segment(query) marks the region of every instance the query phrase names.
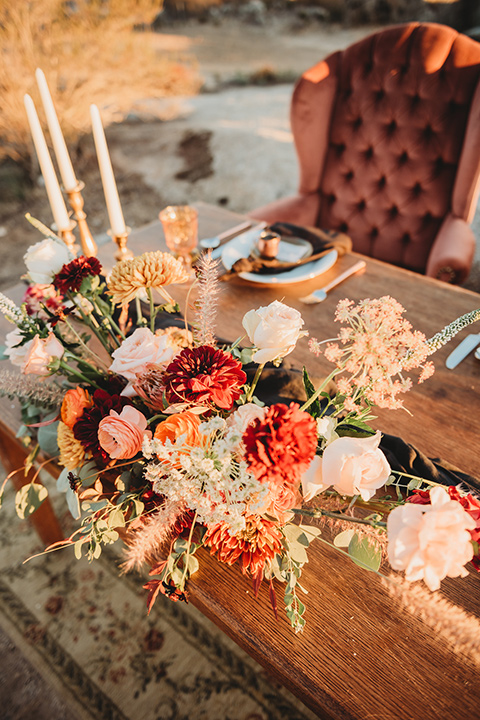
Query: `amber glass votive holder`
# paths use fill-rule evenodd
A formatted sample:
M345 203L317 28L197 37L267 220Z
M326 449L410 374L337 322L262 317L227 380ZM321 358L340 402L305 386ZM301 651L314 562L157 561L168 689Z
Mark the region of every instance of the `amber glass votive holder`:
M192 254L198 244L198 213L196 209L187 205L173 205L165 207L158 215L163 227L166 243L168 248L172 254L183 263L185 269L190 276L194 275L192 268Z

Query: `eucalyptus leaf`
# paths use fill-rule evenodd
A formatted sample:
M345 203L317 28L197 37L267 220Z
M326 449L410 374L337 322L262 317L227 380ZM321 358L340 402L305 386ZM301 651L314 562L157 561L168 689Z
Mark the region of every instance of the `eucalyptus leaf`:
M291 558L294 562L303 564L308 562L308 558L305 547L296 541L289 544L289 554Z
M5 344L1 344L3 345L0 345L0 360L8 360L9 358L9 356L5 354L7 347Z
M29 483L21 488L16 494L15 499L15 506L17 514L20 518L25 519L38 509L48 495L48 490L42 485L38 483Z
M42 426L38 429L38 443L42 451L47 455L51 457L58 455L59 451L57 442L58 420L50 424ZM49 414L44 418L44 421L53 420L58 414L56 411Z
M382 555L380 545L376 542L366 537L361 538L355 533L350 542L348 548L348 552L353 562L362 568L376 572L378 571L381 563Z
M198 571L199 567L199 562L196 557L190 555L188 561L188 571L190 575L191 575Z
M334 539L333 544L337 547L348 547L355 533L355 529L348 529L338 534Z

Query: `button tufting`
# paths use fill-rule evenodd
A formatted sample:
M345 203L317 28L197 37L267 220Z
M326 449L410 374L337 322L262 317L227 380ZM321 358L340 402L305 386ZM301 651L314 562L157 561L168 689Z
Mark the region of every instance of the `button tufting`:
M366 207L366 201L363 199L357 203L357 207L358 211L364 211Z
M386 176L384 175L380 177L378 181L378 185L379 189L383 189L386 185Z
M407 232L402 236L401 241L403 245L408 245L411 241L411 237L410 233Z
M396 120L392 120L391 122L387 124L386 129L388 134L391 135L396 131L398 126Z
M422 192L422 187L420 183L418 181L412 188L412 194L416 197L418 197Z
M368 160L372 159L374 152L374 150L372 146L371 146L365 150L364 153L365 158Z
M327 201L329 205L333 205L336 201L336 196L334 193L330 193L327 197Z
M340 144L335 144L334 146L337 157L339 157L344 153L346 149L346 145L343 143L338 143Z
M363 123L363 119L361 117L357 117L353 122L352 124L354 129L357 130L360 128Z
M427 124L424 129L423 131L423 135L426 140L430 140L433 137L434 133L432 126L429 124Z
M385 90L382 88L375 92L375 99L378 103L379 102L385 97Z
M441 174L441 173L444 169L446 164L442 157L438 157L438 158L434 160L433 166L433 170L434 176L437 176Z
M407 151L406 150L402 152L399 157L399 164L402 165L407 163L409 158Z
M354 172L351 170L349 170L345 175L345 181L350 182L353 180L354 176Z
M370 232L370 236L373 240L374 239L379 236L379 231L377 227L373 227Z
M398 216L399 212L398 207L395 205L394 205L390 208L389 213L392 219Z
M339 230L342 232L347 232L348 230L348 225L346 222L342 222L339 226Z

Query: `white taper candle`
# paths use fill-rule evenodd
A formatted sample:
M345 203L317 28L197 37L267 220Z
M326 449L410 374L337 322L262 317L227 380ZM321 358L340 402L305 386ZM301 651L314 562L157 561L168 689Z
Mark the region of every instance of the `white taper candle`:
M93 134L103 187L112 234L118 236L122 235L126 232L126 228L123 214L109 154L104 131L98 107L93 104L90 107L90 111L92 123Z
M44 73L41 69L37 69L35 74L39 90L47 121L48 126L64 187L67 192L73 190L78 184L64 138L61 129Z
M45 139L32 98L27 94L23 97L32 136L41 171L43 176L48 197L56 227L59 232L71 228L71 222L69 218L63 197Z

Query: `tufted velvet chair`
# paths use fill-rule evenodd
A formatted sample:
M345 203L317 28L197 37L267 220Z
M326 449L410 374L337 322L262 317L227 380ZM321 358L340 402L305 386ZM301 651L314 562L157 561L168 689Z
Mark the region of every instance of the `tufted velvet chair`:
M280 200L251 212L250 216L270 222L284 221L343 231L352 237L354 251L450 282L463 282L469 273L475 249L475 239L469 224L475 211L480 169L480 44L448 27L437 24L409 23L388 28L331 55L304 73L296 84L291 105L291 123L300 169L300 186L296 196Z

